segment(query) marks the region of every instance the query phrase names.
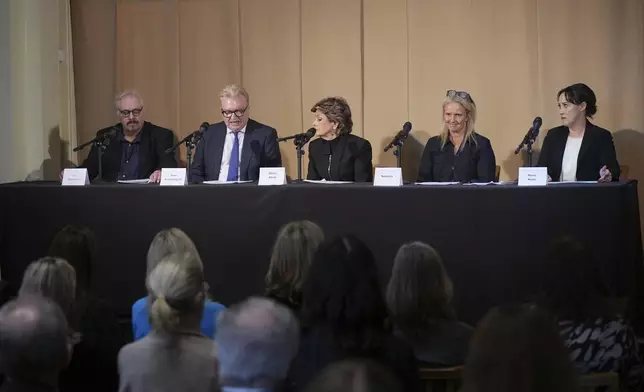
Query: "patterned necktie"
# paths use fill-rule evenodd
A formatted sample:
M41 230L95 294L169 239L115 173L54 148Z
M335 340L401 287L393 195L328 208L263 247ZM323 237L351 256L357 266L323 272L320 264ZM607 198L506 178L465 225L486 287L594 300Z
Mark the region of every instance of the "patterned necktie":
M233 132L234 138L233 147L231 152L230 159L227 181L238 181L239 163L239 141L238 132Z

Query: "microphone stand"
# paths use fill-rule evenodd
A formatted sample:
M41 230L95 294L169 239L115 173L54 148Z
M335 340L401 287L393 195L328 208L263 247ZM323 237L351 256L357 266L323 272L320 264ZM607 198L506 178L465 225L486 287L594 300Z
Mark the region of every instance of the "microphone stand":
M532 167L533 149L533 145L536 139L536 135L531 127L530 129L519 146L515 151L515 154L518 154L524 146L526 146L527 162L527 167Z
M302 182L302 158L304 154L303 147L308 141L305 136L305 134L296 134L298 135L293 135L285 137L278 138L276 142L280 142L287 141L293 139L294 143L296 147L297 165L297 182Z
M74 148L72 152L76 152L83 149L90 144L97 149L98 167L98 180L99 182L103 180L103 169L102 158L105 150L110 143L111 139L115 134L110 134L107 131L106 133Z
M167 154L174 153L175 151L180 145L185 144L186 148L187 166L187 181L189 185L191 182L191 174L192 160L193 150L196 146L204 134L199 130L194 132L187 136L172 147L167 149L165 152Z

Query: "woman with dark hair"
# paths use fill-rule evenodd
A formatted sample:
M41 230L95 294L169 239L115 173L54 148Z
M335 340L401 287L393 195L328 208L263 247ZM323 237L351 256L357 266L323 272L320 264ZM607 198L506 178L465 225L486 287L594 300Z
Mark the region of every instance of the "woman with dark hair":
M266 276L266 296L290 308L295 314L299 314L301 302L301 288L314 254L324 237L322 230L319 226L310 221L294 221L281 228L274 244L270 260L269 269Z
M617 309L616 305L609 300L610 294L603 281L597 264L591 253L580 243L570 238L562 238L554 243L549 252L544 279L545 284L540 304L551 312L557 319L560 331L566 345L570 350L571 358L581 374L610 371L620 373L624 386L629 390L640 390L643 385L644 368L638 353L636 337L624 318Z
M365 244L353 236L342 236L323 243L317 250L302 289L302 304L301 313L303 329L298 353L289 372L289 379L291 386L298 390L304 387L316 374L330 363L340 360L359 357L380 361L391 367L406 386L405 390L415 390L418 382L417 365L411 349L402 341L394 337L385 327L387 309L379 287L378 275L373 254Z
M402 246L396 254L391 277L387 289L387 301L392 321L396 328L396 335L406 340L413 347L417 359L429 366L438 367L462 365L467 357L467 350L473 330L470 326L457 321L456 315L450 303L453 295L452 283L444 267L440 256L434 248L421 242L412 242Z
M69 316L69 324L83 337L75 347L71 361L67 369L62 372L59 379L61 390L74 390L113 391L118 388L117 356L120 349L126 342L114 310L107 303L91 294L90 290L93 264L96 252L96 240L93 232L86 227L68 225L61 229L56 235L50 245L48 255L66 260L76 272L75 297Z
M307 180L322 180L368 182L372 180L372 148L369 141L358 136L351 134L353 125L351 110L346 100L341 97L328 97L317 102L310 111L314 113L314 120L313 125L319 138L311 142L309 146L309 162Z
M577 390L576 374L551 316L533 306L514 305L491 309L480 323L474 334L465 368L462 392L569 392Z
M537 166L548 168L549 179L553 181L592 181L607 182L619 180L620 170L611 133L607 130L599 127L588 121L597 113L596 97L592 89L585 84L577 83L564 88L557 93L559 112L563 125L550 130L544 139Z

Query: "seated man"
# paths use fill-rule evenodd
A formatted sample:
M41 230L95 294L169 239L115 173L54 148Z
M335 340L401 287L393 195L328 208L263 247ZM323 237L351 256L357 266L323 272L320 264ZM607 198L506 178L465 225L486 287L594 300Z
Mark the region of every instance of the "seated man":
M127 91L120 94L116 101L117 114L120 119L120 123L113 127L117 130L116 136L112 137L103 154L102 161L103 180L107 181L149 179L154 182L160 182L160 168L173 168L178 166L174 155L165 153L165 150L173 146L174 136L172 131L158 126L144 120L144 108L142 99L135 91ZM97 147L93 146L87 158L79 167L88 169L89 180L96 178L99 172ZM97 131L97 137L113 128L109 127Z
M223 121L209 127L197 147L193 164L191 182L201 182L210 180L227 181L258 181L260 167L278 167L282 165L276 130L249 118L249 95L244 88L234 85L230 85L222 90L220 96Z

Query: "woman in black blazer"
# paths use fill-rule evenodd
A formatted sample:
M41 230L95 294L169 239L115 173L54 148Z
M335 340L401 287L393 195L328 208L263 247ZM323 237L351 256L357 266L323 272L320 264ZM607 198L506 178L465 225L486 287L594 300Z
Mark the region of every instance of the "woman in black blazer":
M328 97L317 102L311 110L315 116L313 125L319 138L311 142L309 146L309 162L307 180L322 180L368 182L372 181L372 148L370 142L365 139L351 134L353 125L350 108L346 100L340 97Z
M553 181L596 181L603 182L618 181L620 172L612 137L610 132L591 123L587 118L592 118L597 111L595 94L587 85L580 83L566 87L557 93L559 112L563 125L550 130L544 140L537 166L547 167L549 179Z

